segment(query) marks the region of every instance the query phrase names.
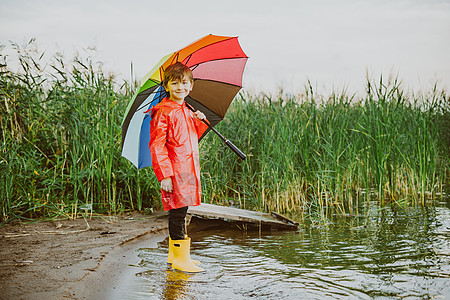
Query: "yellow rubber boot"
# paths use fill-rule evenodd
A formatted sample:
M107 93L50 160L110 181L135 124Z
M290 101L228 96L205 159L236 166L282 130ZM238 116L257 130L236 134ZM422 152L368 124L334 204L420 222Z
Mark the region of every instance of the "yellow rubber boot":
M172 240L169 235L169 250L167 260L167 264L172 264L173 260L173 240ZM199 261L191 259L195 266L196 265L200 265L202 263ZM191 239L186 235L185 234L185 239L189 239L189 244L191 243Z
M170 237L169 235L169 247L167 260L167 264L172 264L173 258L173 241Z
M195 273L204 271L204 269L196 266L190 257L190 238L186 239L180 240L173 240L173 254L172 269L178 270L191 273Z

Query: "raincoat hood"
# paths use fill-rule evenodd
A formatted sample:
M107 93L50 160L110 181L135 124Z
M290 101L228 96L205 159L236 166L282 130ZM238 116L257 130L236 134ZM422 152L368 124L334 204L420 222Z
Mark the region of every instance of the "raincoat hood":
M144 113L146 113L150 112L152 119L154 116L159 110L164 109L171 109L169 110L177 109L181 109L186 105L184 101L182 102L184 103L180 104L168 98L164 98L161 102L151 108Z

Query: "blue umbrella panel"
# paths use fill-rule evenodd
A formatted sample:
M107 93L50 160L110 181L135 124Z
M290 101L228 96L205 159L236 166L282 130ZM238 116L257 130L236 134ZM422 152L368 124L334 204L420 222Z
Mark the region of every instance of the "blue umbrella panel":
M144 99L142 102L136 109L134 114L133 114L128 126L128 131L135 133L135 135L127 134L123 140L122 155L132 162L138 169L150 166L152 165L149 147L150 137L150 125L151 117L150 112L143 113L156 105L163 99L167 97L167 93L161 85L156 86L147 90L139 96ZM149 95L146 97L142 97L144 93Z

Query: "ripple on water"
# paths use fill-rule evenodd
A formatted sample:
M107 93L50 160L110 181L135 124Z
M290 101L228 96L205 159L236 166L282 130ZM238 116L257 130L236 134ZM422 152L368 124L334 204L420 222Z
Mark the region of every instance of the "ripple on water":
M356 231L344 226L329 226L326 230L310 228L296 232L269 232L261 234L224 229L205 231L190 234L193 241L191 254L194 259L201 260L205 273L187 274L169 269L165 263L167 256L167 240L160 243L158 248L145 248L138 250L140 262L131 268L135 268L135 279L123 290L121 299L246 299L250 298L265 299L343 299L404 298L413 299L450 297L449 237L448 233L450 214L449 208L438 208L434 211L421 212L419 208L400 213L368 216L366 228Z

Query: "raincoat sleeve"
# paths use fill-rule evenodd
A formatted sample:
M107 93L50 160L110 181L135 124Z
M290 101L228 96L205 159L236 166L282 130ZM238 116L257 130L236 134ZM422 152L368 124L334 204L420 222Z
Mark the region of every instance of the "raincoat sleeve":
M204 132L208 129L208 125L207 125L203 122L202 121L195 118L194 117L194 122L198 137L200 138ZM209 123L209 121L207 120L205 121Z
M169 157L166 142L168 127L168 118L166 114L164 114L163 109L159 109L152 117L150 135L150 142L149 144L152 162L153 169L158 180L160 181L165 178L173 176L174 174L172 163Z

